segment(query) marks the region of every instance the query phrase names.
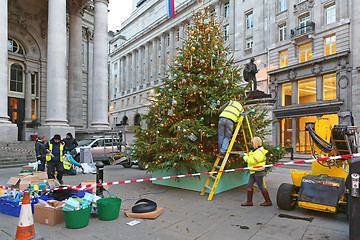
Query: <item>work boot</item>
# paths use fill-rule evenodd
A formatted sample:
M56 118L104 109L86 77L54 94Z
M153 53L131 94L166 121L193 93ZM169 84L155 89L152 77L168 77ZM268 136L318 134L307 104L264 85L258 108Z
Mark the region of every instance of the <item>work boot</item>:
M265 202L259 205L262 206L270 206L272 205L272 201L270 199L269 194L266 188L265 190L261 191L262 194L265 200Z
M253 189L249 189L251 188L247 189L247 202L241 204L241 206L253 206L252 198L253 196Z

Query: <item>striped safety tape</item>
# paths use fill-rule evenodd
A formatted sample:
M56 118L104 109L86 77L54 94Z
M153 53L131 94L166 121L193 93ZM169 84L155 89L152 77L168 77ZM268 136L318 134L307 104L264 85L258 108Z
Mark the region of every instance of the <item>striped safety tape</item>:
M10 150L14 151L27 152L36 152L33 150L20 149L16 148L4 147L0 147L0 149Z
M55 188L40 190L38 191L48 191L68 189L80 189L91 188L97 186L106 186L122 184L133 183L152 181L171 179L187 177L196 176L206 175L218 173L223 173L239 171L261 168L275 167L278 166L291 165L305 163L309 163L323 161L342 159L345 159L355 157L360 157L360 152L355 154L351 154L339 156L328 157L324 158L312 159L296 161L292 161L281 163L271 164L259 166L233 169L226 170L220 171L207 172L181 175L171 176L152 178L139 179L135 180L129 180L113 182L101 183L84 185L74 186L63 187ZM11 188L0 185L0 188L11 190L20 191L23 191L21 190Z

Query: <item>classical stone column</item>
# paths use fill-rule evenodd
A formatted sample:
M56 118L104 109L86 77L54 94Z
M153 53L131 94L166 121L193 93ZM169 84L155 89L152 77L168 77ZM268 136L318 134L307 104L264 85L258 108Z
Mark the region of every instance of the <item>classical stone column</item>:
M137 58L137 84L136 84L137 86L141 85L144 81L143 82L144 76L142 71L144 59L143 56L143 47L141 47L138 49Z
M165 67L167 63L166 64L167 59L166 54L166 43L167 39L166 34L162 34L161 39L161 54L160 52L161 58L161 66L160 71L161 77L164 77L165 75Z
M108 117L108 49L108 36L107 32L108 10L108 0L94 0L94 65L93 69L94 73L93 92L93 96L92 103L93 101L92 124L91 128L104 129L109 128Z
M121 92L125 92L126 88L125 90L126 82L125 74L127 70L125 67L125 59L126 61L125 57L122 57L121 60L121 87L120 85Z
M152 73L152 81L153 81L157 80L158 66L157 59L158 61L158 52L157 48L158 46L156 38L154 38L152 44L153 49L152 60L153 64Z
M131 75L132 77L131 72L132 72L131 67L131 54L129 54L131 53L127 54L126 59L126 87L126 91L130 89L131 87Z
M0 1L0 22L2 22L0 25L0 46L2 46L0 49L0 103L1 101L0 108L0 142L12 142L17 140L17 126L9 121L8 110L8 51L7 47L8 41L8 1Z
M24 122L27 123L31 121L32 104L31 91L31 78L32 74L31 71L27 70L25 72L25 115Z
M69 9L69 62L68 92L69 99L68 100L68 120L70 125L76 128L83 128L82 119L82 16L81 5L74 4L70 4Z
M136 88L137 84L136 85L137 81L137 76L136 61L136 51L134 50L132 54L132 62L131 66L132 70L132 84L131 88Z
M150 64L149 44L147 42L144 47L145 51L144 62L144 77L145 83L148 83L150 78L149 66Z
M229 0L229 8L230 6L229 13L229 31L230 31L229 35L230 45L232 49L235 49L235 4L235 0Z
M179 27L179 48L182 48L183 47L184 33L185 30L184 25L182 22Z
M168 52L169 50L169 57L170 61L169 66L172 66L174 61L174 56L175 42L174 35L175 29L170 29L169 34L170 42Z

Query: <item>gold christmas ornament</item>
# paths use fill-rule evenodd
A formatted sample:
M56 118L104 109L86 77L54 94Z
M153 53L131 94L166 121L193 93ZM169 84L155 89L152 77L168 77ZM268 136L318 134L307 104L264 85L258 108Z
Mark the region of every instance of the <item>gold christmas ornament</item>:
M162 127L166 126L162 123L162 124L159 125Z
M239 75L242 73L238 72L236 74L237 76L241 76Z
M196 33L193 31L191 31L191 35L194 35Z
M212 122L211 127L214 127L216 125L213 123Z

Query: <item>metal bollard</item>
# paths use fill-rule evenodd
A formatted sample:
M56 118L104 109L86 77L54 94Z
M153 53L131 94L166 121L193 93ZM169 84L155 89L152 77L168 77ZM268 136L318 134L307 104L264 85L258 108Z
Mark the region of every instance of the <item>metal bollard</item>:
M359 227L360 229L360 204L359 185L360 163L360 158L353 158L350 163L350 170L348 178L349 182L350 195L348 201L349 207L348 205L349 223L349 239L352 240L360 240Z
M96 174L96 183L102 183L104 182L103 177L104 164L101 162L97 162L95 165L97 169ZM103 194L103 190L104 190L103 186L97 186L96 189L96 195L99 196L104 197Z

